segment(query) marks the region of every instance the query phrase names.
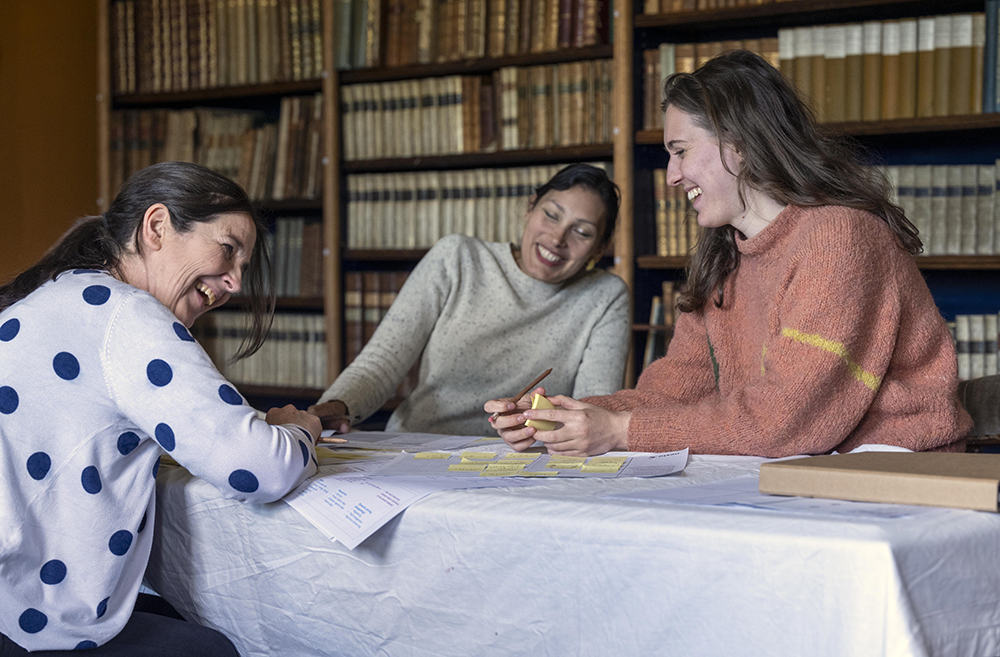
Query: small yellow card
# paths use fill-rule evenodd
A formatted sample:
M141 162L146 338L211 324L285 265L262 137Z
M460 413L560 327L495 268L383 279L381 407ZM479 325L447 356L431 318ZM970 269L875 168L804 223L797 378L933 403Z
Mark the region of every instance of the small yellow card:
M486 464L481 463L477 464L453 464L448 466L447 470L453 472L482 472L487 466Z
M496 452L474 452L469 451L461 453L462 460L466 459L476 461L488 461L493 460L496 456Z
M450 458L451 454L450 453L432 452L420 452L413 455L413 459L446 459Z
M620 470L620 466L613 464L598 464L594 465L588 464L584 464L580 469L582 473L616 473Z

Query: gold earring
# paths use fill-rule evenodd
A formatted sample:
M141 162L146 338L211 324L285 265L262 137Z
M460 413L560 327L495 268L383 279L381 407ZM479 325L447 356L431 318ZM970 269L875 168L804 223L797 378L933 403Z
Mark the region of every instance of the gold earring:
M597 263L597 259L595 258L591 258L593 259L589 260L586 266L586 271L591 271L595 267Z

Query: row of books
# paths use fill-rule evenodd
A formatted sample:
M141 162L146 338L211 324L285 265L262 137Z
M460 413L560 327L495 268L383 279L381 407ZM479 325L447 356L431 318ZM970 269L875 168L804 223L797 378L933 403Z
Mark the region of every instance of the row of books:
M546 166L352 175L347 176L347 243L349 249L403 249L428 248L445 234L460 233L490 241L518 241L529 199L536 188L549 180L563 165ZM611 172L610 163L593 163L599 166Z
M279 298L301 297L312 298L323 296L323 224L318 218L291 217L277 217L274 223L274 231L268 235L272 266L272 291Z
M654 196L654 212L656 243L656 254L660 256L685 256L695 247L700 234L700 228L697 221L697 214L693 209L682 187L667 184L667 169L654 169L653 174Z
M645 0L643 10L646 15L651 15L708 10L736 7L752 6L782 2L788 0Z
M183 110L121 110L112 112L110 119L110 163L112 189L117 190L132 173L151 164L164 161L189 161L207 166L240 182L253 199L319 198L322 193L322 95L294 96L282 98L278 123L262 123L266 117L259 112L202 108Z
M610 59L528 67L505 67L488 76L451 76L394 82L345 85L342 89L342 125L345 161L496 151L498 146L504 150L541 148L611 142L612 79Z
M348 270L344 274L344 333L345 365L349 365L360 353L389 309L408 277L409 271ZM418 365L414 366L397 389L395 399L404 399L415 386Z
M976 114L984 111L986 21L984 13L964 13L853 24L787 28L778 31L781 70L812 103L818 119L833 122ZM996 38L990 41L995 61Z
M663 129L663 113L660 108L662 99L662 84L666 77L675 73L691 73L717 55L730 50L747 50L758 54L778 68L779 62L778 38L773 38L754 39L692 43L663 43L656 48L643 50L643 130Z
M337 0L337 67L341 69L374 67L384 65L390 67L553 51L560 49L591 46L608 42L608 3L601 0Z
M611 60L590 60L547 66L521 67L506 67L497 71L494 84L499 90L499 133L501 150L517 150L579 145L610 143L612 137L613 73Z
M779 29L777 39L712 42L693 44L661 44L659 48L644 51L644 88L643 129L662 129L661 95L663 79L675 72L691 72L714 56L734 48L755 51L776 65L809 100L819 121L836 122L976 114L998 110L996 75L997 37L987 38L985 13L967 13L907 19Z
M322 0L116 0L111 7L112 84L114 93L157 93L319 78L323 69L322 26Z
M955 340L958 364L958 378L964 380L998 374L998 315L993 314L956 315L954 323L950 324Z
M281 313L276 314L266 341L260 350L248 358L233 362L232 358L242 344L249 322L246 312L221 310L208 313L199 318L192 328L192 334L203 347L223 376L237 384L315 388L322 389L326 387L327 343L323 314Z
M1000 200L997 195L1000 188L1000 159L993 165L907 165L886 167L885 172L893 187L896 200L919 232L926 255L1000 255Z

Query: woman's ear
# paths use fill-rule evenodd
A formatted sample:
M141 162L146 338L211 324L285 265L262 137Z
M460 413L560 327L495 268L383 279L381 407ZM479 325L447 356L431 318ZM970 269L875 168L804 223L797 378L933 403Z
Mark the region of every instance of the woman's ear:
M160 202L149 207L144 214L139 233L139 243L153 252L162 248L164 239L171 226L169 210Z

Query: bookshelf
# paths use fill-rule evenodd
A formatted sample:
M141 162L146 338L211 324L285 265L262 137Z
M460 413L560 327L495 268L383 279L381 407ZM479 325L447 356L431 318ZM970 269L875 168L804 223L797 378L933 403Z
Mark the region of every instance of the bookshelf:
M497 147L429 155L346 158L344 143L353 136L343 126L344 88L460 77L494 81L503 69L586 66L590 72L605 66L608 77L618 77L613 62L614 49L604 34L578 47L549 47L498 54L496 49L447 55L437 61L390 66L367 64L385 62L388 40L383 33L381 51L369 52L365 66L336 70L343 44L334 39L358 28L336 23L348 4L340 0L280 0L270 2L206 0L97 0L99 31L98 139L99 204L103 210L121 179L122 158L137 157L115 151L115 136L126 129L115 123L123 113L180 113L200 109L253 113L254 130L263 122L279 122L279 108L291 96L322 100L322 194L314 198L259 198L262 212L276 222L301 216L322 222L322 295L278 296L275 317L323 316L326 383L332 381L344 366L349 330L345 323L345 277L356 272L408 272L426 252L426 245L395 248L383 246L350 247L348 178L369 175L399 175L426 172L472 173L481 170L538 170L571 162L612 162L615 153L610 133L611 118L606 116L608 138L533 144L522 148L499 143L499 102L494 118L498 140ZM276 64L268 75L263 48L277 48L278 40L267 46L265 32L275 28L263 12L295 10L322 17L318 45L310 40L314 54L321 52L322 65L314 65L312 74L293 79ZM239 390L256 401L306 403L317 398L324 387L242 383ZM153 71L159 88L142 76L142 67L170 49L189 58L180 70L192 72L189 82L167 73L167 58ZM131 15L158 16L151 25L165 41L157 46L156 35L126 33ZM196 25L203 20L200 36L180 30L189 41L186 48L168 42L168 31L176 41L178 25ZM368 31L391 30L394 17L386 14L393 3L382 3L383 16ZM215 316L246 309L236 298ZM205 343L229 329L206 328ZM210 60L220 68L206 72L194 66ZM123 57L123 44L134 53L135 62ZM527 10L536 15L540 3L526 3ZM120 138L128 144L147 142L144 138ZM260 11L256 30L251 26L254 11ZM487 8L486 2L466 0L467 4ZM257 51L241 54L255 40ZM559 3L549 0L545 11L553 10ZM602 3L586 0L587 7L599 7ZM222 32L222 20L235 32ZM249 57L237 67L237 57Z
M322 378L329 381L340 371L342 317L339 237L341 233L340 219L339 160L326 154L339 152L338 72L324 63L333 62L333 2L326 0L298 3L261 3L259 11L300 11L301 38L311 40L308 54L300 41L294 67L289 61L288 51L266 53L250 49L247 39L256 35L255 47L264 48L265 40L279 36L268 17L261 19L258 33L234 22L226 28L222 23L227 3L208 0L192 2L97 0L98 28L98 206L102 212L117 190L114 168L119 166L112 148L113 112L157 110L180 111L196 108L253 112L276 120L282 99L315 97L323 99L317 134L321 158L316 158L316 179L322 182L322 194L314 198L257 198L257 203L265 217L273 220L302 215L322 222L320 267L322 274L322 293L277 298L275 315L304 314L320 319L326 347ZM126 64L115 57L122 34L116 34L118 5L127 6L129 11L163 11L161 24L151 23L152 29L172 30L176 40L180 24L189 26L179 32L193 41L179 50L192 56L186 69L175 71L172 91L150 90L148 84L134 78L124 91L112 78ZM326 386L239 384L241 392L251 399L303 405L314 401ZM146 57L154 57L161 43L148 35L130 35L135 61L129 62L130 74L138 78ZM254 4L239 2L240 20L251 20ZM215 50L193 40L200 20L201 38L216 39ZM246 308L238 297L230 301L222 313ZM196 75L209 76L205 67L210 51L213 81L205 78L195 85ZM228 80L224 80L224 55L231 56ZM230 43L225 53L222 38L236 39L237 32L244 41ZM196 51L203 53L199 68L194 61ZM153 55L143 55L142 48L155 50ZM288 63L288 70L280 70L278 62ZM179 56L177 42L173 43L174 55ZM192 76L180 85L186 71ZM237 65L237 54L247 59ZM218 31L206 38L214 25ZM228 11L237 11L235 2ZM255 74L246 72L256 66ZM280 44L290 50L292 44Z
M621 95L629 104L622 110L641 128L645 88L643 52L665 43L690 43L775 37L779 30L813 26L883 21L985 11L984 0L958 0L944 4L927 0L801 0L773 1L745 6L657 13L648 13L644 0L616 2L615 59L619 78L632 80L633 92ZM659 294L660 281L681 279L687 257L656 255L652 170L666 167L667 158L662 146L662 130L629 130L626 144L616 145L615 167L619 185L629 185L634 194L623 209L634 254L618 263L634 292L632 372L640 371L647 333L665 328L648 323L652 296ZM877 161L890 165L913 165L992 164L1000 152L1000 113L973 114L822 123L826 131L851 136ZM946 319L960 313L996 312L1000 305L1000 286L993 280L1000 265L1000 255L934 254L916 258ZM670 0L661 0L662 5L673 6Z

